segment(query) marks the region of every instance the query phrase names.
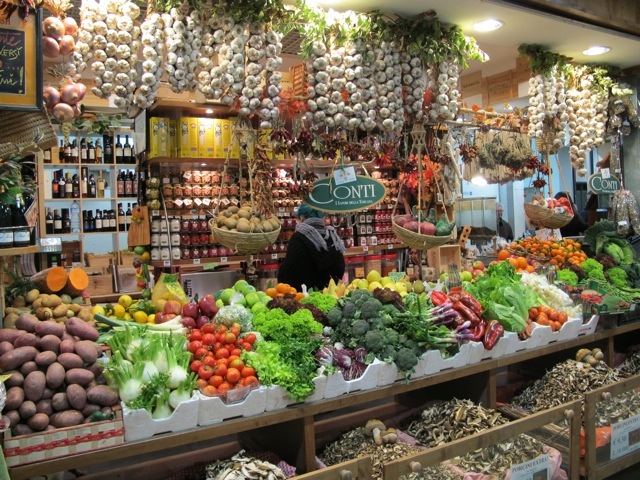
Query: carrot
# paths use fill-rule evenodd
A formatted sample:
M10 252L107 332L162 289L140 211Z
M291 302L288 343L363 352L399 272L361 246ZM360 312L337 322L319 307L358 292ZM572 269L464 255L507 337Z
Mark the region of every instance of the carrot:
M72 296L80 296L86 290L89 285L89 279L87 274L84 269L76 268L72 268L69 272L64 289L66 293Z
M31 279L41 292L53 293L61 291L67 285L68 275L64 267L57 266L49 268L37 273L31 277Z

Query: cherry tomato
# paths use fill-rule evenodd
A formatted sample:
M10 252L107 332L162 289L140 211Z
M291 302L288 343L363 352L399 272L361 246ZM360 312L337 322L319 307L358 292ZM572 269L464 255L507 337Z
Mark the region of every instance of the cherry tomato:
M228 349L223 347L223 348L218 349L215 353L216 358L228 358L230 354L229 350Z
M221 385L224 380L224 379L221 375L215 374L209 379L209 385L211 385L217 388L218 387Z
M201 329L203 333L215 333L216 329L216 325L214 323L210 322L203 325L203 327Z
M227 381L223 381L217 389L218 389L218 393L221 395L225 395L228 390L231 389L231 385Z
M241 355L242 351L240 348L235 348L230 351L230 356L237 356L239 357Z
M215 343L216 339L215 334L211 333L205 333L202 337L201 339L204 345L211 345Z
M235 384L236 383L240 380L241 376L240 372L238 369L234 368L229 368L227 372L225 377L227 381L231 384Z
M200 378L208 381L213 375L214 373L214 368L208 365L202 365L198 371L198 375Z
M190 332L189 337L188 336L189 341L201 340L202 338L202 333L199 329L195 329Z
M244 386L249 386L253 388L257 387L259 384L259 382L256 376L248 376L244 378L243 378L242 382Z
M223 344L221 342L217 341L212 345L212 349L215 351L216 351L221 348L222 348Z
M226 365L222 364L218 364L214 369L215 369L214 373L222 377L225 377L228 371L228 369Z
M244 363L241 359L237 358L239 359L234 359L234 360L230 362L229 366L236 369L240 371L244 368Z
M208 381L204 379L200 378L199 377L196 381L196 385L197 385L199 389L203 389L208 385Z
M256 337L255 333L249 333L243 337L244 342L249 342L247 343L253 344L256 340L257 337Z
M202 361L198 360L193 360L190 365L190 370L195 373L197 373L199 369L202 365L203 364Z
M202 364L214 367L217 365L215 357L209 352L209 354L204 357L202 361Z
M207 385L203 388L202 389L202 393L207 396L215 396L219 393L216 387L212 385Z
M227 344L233 344L236 340L237 336L233 333L231 332L227 332L224 337L224 342Z
M240 335L240 328L236 325L234 325L228 330L232 333L237 337Z
M208 348L204 346L200 348L194 353L194 356L199 359L201 359L205 357L209 352Z
M255 370L253 367L245 366L241 371L241 375L243 378L247 378L253 376L255 376Z
M242 345L243 349L248 352L252 350L252 344L248 342L244 342Z
M191 341L188 348L190 353L195 353L198 349L203 347L203 345L202 341L198 340L194 341Z
M227 329L226 325L222 324L221 324L217 326L216 331L218 333L226 333Z

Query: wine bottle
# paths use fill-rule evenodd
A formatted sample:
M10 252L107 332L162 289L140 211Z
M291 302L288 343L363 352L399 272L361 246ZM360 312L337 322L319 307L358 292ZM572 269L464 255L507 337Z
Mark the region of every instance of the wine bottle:
M62 140L60 140L60 146L58 152L58 163L64 163L66 162L65 155L65 150L64 141Z
M64 198L73 198L73 187L72 180L70 172L66 172L65 175L65 182L64 189L65 195L64 193Z
M77 141L74 139L71 145L71 162L69 163L78 163L79 161L79 154Z
M72 178L72 198L80 198L80 183L79 179L78 174L74 174Z
M61 170L59 170L58 181L59 184L58 189L58 198L65 198L65 181L64 172Z
M114 163L113 148L113 138L111 137L106 137L105 135L104 140L104 150L103 155L104 153L103 163Z
M61 234L62 232L62 218L60 215L59 210L55 209L54 212L54 234Z
M95 218L95 232L99 232L103 231L103 219L101 210L97 209L96 211Z
M25 217L26 209L21 194L15 194L15 203L12 212L13 238L13 244L15 247L26 246L30 244L30 229Z
M115 160L117 164L121 164L124 163L124 154L123 147L120 140L120 135L117 135L117 140L115 146Z
M47 149L43 151L43 162L47 164L53 163L52 162L52 158L51 149Z
M80 162L84 164L88 162L88 157L89 155L88 150L88 146L85 138L82 138L80 142Z
M92 140L89 140L88 147L88 158L87 162L92 164L96 163L96 159L95 154L96 156L96 150Z
M95 158L94 163L98 164L99 163L103 163L103 149L99 138L96 140L95 149Z
M129 203L126 205L128 206L126 211L125 214L125 218L126 230L128 231L130 228L132 211L131 208L131 204Z
M72 163L72 153L71 144L68 140L67 142L64 146L64 162L67 163Z
M67 234L71 233L71 222L68 208L63 208L62 211L62 232L63 234Z
M88 197L91 198L96 198L97 196L97 188L95 179L93 174L89 174L88 191Z
M139 181L138 175L135 174L135 170L132 173L132 195L130 196L137 198L138 194Z
M117 221L118 225L118 231L122 232L126 230L126 226L125 213L123 208L122 203L118 203Z
M133 180L134 182L132 170L127 173L125 173L125 182L124 184L125 188L125 192L124 192L126 197L131 197L133 194Z
M131 146L129 143L129 136L125 134L125 141L123 145L123 163L127 163L128 164L133 163L132 156L132 151Z
M82 167L81 171L80 188L81 197L83 198L87 198L88 196L88 167Z
M103 173L101 169L99 172L99 176L97 182L97 198L104 198L105 194L105 181L103 177Z
M53 173L53 177L51 185L51 198L59 198L59 186L58 171L54 171Z
M113 210L109 210L109 231L114 232L118 231L117 230L117 223L116 212L112 209Z
M83 232L89 232L90 230L90 224L89 220L88 213L85 209L82 213L82 228Z
M45 227L46 234L53 234L54 232L54 220L51 208L47 208L47 214L45 218L45 222L46 228Z
M89 230L90 232L94 232L96 229L96 223L95 218L93 215L93 211L89 209L88 214Z
M119 170L116 181L117 185L117 193L118 197L120 197L124 196L125 192L125 175L123 170Z

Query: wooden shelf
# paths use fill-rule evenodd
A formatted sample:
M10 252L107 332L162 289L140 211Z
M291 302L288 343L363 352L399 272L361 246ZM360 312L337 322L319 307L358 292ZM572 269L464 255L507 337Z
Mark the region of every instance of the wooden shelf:
M20 247L4 248L0 249L0 256L4 257L9 256L17 256L30 254L39 252L40 248L38 245L29 245L31 246Z
M101 464L166 451L168 455L177 447L185 445L196 445L206 441L244 432L254 432L259 429L274 426L288 422L304 422L306 431L308 423L309 435L314 435L314 417L324 414L337 414L341 411L348 412L354 409L362 409L368 404L412 392L463 379L478 378L481 374L489 378L489 383L495 387L495 372L502 367L564 351L572 358L574 348L607 340L611 346L615 337L640 330L640 321L622 326L567 340L493 359L444 371L407 382L402 381L368 390L354 392L331 399L293 405L281 410L244 418L236 418L212 425L199 427L181 432L158 435L147 439L123 444L117 446L10 468L10 477L15 480L31 478L35 476L96 464ZM308 469L313 470L316 466L308 463L315 457L315 442L308 440L306 433L301 440ZM489 393L489 408L495 408L495 394Z

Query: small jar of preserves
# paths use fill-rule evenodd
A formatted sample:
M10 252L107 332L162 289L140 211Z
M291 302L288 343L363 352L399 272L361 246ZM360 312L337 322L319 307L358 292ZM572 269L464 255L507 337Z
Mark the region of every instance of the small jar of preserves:
M191 258L191 250L188 246L184 245L181 248L181 259L185 260Z
M170 238L171 240L171 245L174 246L179 246L181 241L181 236L179 232L174 232L176 233L172 233Z

